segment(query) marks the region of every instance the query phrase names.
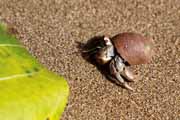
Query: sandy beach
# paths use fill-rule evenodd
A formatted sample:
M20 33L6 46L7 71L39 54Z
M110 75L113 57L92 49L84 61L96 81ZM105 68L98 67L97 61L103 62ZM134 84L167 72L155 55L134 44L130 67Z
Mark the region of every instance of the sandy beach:
M13 26L16 31L16 35L24 45L30 52L33 55L50 70L56 72L66 78L70 87L70 92L69 102L62 117L62 120L180 120L180 0L93 0L14 0L0 0L0 19ZM150 64L134 66L134 72L138 74L141 77L135 82L129 84L136 90L133 92L129 91L120 87L106 79L96 67L85 60L80 53L76 43L85 43L94 36L103 35L113 36L114 35L122 32L136 32L153 39L155 54Z

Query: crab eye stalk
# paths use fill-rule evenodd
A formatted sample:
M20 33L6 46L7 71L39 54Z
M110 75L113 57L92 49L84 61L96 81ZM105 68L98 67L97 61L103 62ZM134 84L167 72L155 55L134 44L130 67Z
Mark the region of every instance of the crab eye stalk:
M114 49L113 45L111 41L108 37L104 37L105 46L100 49L99 50L96 54L95 56L96 60L97 63L103 65L107 63L113 58L114 54Z
M109 47L105 47L101 49L96 53L95 58L97 63L101 65L103 65L109 62L112 58L112 56L108 55L108 52L110 48Z
M112 45L112 43L110 39L111 38L109 38L105 36L104 38L105 44L105 45L109 46L107 45Z

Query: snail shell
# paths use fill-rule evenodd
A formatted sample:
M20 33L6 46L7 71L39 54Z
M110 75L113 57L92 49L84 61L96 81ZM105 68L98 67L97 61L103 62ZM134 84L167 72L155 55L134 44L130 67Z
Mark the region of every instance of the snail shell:
M147 38L142 36L142 35L135 33L120 33L112 38L112 41L115 47L118 54L126 61L131 65L132 65L144 64L150 62L151 59L153 54L152 45L152 40L151 40Z

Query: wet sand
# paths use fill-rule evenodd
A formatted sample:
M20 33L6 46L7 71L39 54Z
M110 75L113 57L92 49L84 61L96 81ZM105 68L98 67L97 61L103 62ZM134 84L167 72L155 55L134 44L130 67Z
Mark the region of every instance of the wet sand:
M5 21L16 29L17 36L30 52L43 64L49 69L65 77L69 84L71 92L68 105L62 117L62 120L180 120L180 0L136 0L138 1L130 0L70 0L72 1L59 0L0 0L0 19ZM107 35L112 36L121 32L135 32L140 33L153 39L154 41L155 54L151 63L146 65L134 66L135 72L141 77L137 82L129 84L136 90L134 92L129 91L120 87L106 79L96 67L85 60L78 51L78 43L85 43L94 36L103 35Z

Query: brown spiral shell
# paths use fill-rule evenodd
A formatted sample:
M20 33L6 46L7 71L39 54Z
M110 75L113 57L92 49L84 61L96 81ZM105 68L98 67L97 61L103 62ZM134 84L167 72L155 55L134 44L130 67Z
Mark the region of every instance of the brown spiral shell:
M151 59L153 54L152 45L152 40L151 40L147 38L142 36L142 35L135 33L121 33L117 35L113 37L112 36L112 41L116 49L116 50L121 57L131 65L145 64L146 63L150 62Z

